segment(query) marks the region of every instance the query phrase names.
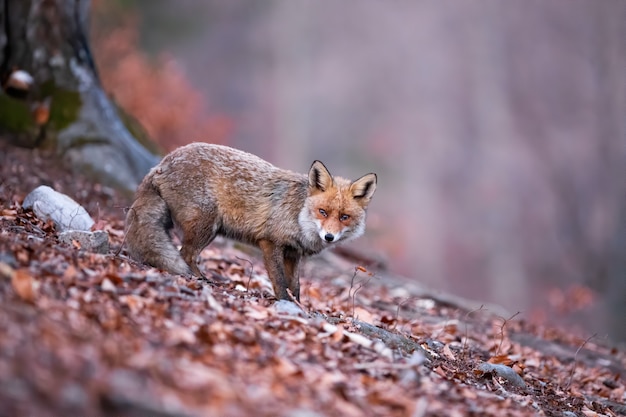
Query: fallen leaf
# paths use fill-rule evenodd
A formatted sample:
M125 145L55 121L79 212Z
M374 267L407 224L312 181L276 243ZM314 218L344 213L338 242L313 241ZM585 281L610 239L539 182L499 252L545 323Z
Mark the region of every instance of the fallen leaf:
M0 277L4 278L5 279L12 279L15 273L15 270L9 265L3 262L0 262Z
M143 297L132 294L128 295L122 296L119 299L121 303L127 305L131 312L135 314L139 313L143 308L145 304L145 300Z
M36 295L36 282L30 273L27 269L17 269L13 275L11 281L12 286L17 295L23 300L30 303L34 302Z
M102 281L101 286L101 290L105 292L109 292L113 293L116 292L116 287L113 283L109 278L106 278Z
M374 318L372 314L363 308L361 307L355 307L354 312L354 317L357 318L362 321L370 323L374 322Z
M499 356L494 356L489 359L487 363L497 364L501 364L509 366L514 362L508 355L497 355Z
M449 346L449 344L446 344L443 349L443 355L450 360L456 360L456 358L454 354L451 350Z
M77 269L71 264L69 264L63 273L63 278L64 282L69 283L73 282L76 278L77 274Z
M168 344L172 346L182 344L192 344L196 343L196 336L192 331L187 328L180 326L175 325L170 328L167 334L167 340Z

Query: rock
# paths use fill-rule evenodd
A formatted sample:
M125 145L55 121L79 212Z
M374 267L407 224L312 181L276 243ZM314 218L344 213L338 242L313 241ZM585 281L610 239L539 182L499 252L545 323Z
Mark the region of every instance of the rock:
M109 237L107 232L99 230L94 232L78 230L71 230L60 233L58 237L59 241L73 246L75 240L77 242L81 249L92 252L101 254L108 253L109 249Z
M285 300L279 300L272 306L279 315L286 315L300 317L307 317L307 314L295 303L291 301Z
M23 208L31 208L37 217L45 221L51 219L60 233L69 230L78 230L89 231L93 225L94 221L83 207L66 195L58 192L47 186L39 186L25 197Z
M109 242L108 233L101 231L90 232L90 228L94 225L94 221L83 207L66 195L58 192L47 186L39 186L25 197L23 204L23 208L27 209L31 208L37 217L44 221L52 220L59 234L58 238L60 242L73 245L76 241L80 249L98 253L107 253L109 249Z
M510 367L505 365L499 364L494 364L483 362L476 368L478 372L486 374L495 374L500 377L503 378L513 385L519 388L526 388L526 385L523 379Z

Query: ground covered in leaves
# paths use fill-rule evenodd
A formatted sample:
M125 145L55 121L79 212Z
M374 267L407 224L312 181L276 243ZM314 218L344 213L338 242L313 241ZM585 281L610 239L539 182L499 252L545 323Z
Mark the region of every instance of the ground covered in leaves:
M560 330L531 326L516 317L505 317L490 308L472 308L435 295L380 271L372 271L330 253L309 261L302 272L302 305L274 301L266 274L256 252L226 242L216 243L203 252L201 266L209 278L205 281L169 274L131 262L122 250L125 198L55 164L42 152L12 148L0 142L0 416L215 416L521 416L532 415L565 416L626 415L626 353L591 338L585 340ZM82 250L79 244L59 244L53 225L43 222L20 206L27 193L43 183L81 202L97 222L95 227L110 233L111 252L96 255Z

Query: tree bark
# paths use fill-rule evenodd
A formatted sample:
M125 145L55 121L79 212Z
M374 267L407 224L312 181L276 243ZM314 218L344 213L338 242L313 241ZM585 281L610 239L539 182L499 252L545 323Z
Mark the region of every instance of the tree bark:
M158 157L138 141L124 124L117 108L102 89L86 36L90 2L86 0L0 0L0 78L3 88L0 92L0 130L17 145L28 147L43 147L55 149L74 170L90 174L97 180L127 191L133 191L149 169L158 162ZM22 79L32 77L32 83L20 86L18 72Z

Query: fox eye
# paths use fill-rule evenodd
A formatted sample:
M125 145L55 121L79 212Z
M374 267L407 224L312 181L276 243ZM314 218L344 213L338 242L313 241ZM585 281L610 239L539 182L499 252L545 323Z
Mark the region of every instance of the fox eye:
M327 212L325 210L320 208L319 211L319 212L323 217L327 217Z
M342 222L347 220L351 217L350 216L346 214L341 214L339 218Z

